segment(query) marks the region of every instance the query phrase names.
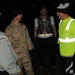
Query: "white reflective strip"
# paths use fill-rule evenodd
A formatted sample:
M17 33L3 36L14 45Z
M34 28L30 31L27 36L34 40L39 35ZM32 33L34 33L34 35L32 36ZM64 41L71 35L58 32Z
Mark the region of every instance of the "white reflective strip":
M71 19L67 25L66 30L70 30L69 29L71 22L75 19Z
M66 70L66 74L68 72L71 67L73 67L73 62L71 62L71 64Z
M62 21L63 20L60 20L59 25L60 27L60 25Z
M75 42L75 38L69 39L67 36L66 39L63 39L59 38L58 40L61 42Z

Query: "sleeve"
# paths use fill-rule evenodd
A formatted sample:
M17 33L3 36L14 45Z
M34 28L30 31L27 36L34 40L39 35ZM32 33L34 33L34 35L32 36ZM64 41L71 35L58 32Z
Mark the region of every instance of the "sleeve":
M25 27L25 31L26 35L25 33L26 37L27 41L26 39L28 48L30 50L34 49L34 46L29 34L27 27Z
M12 44L11 39L12 41L12 34L10 30L12 30L8 28L10 27L8 26L5 31L6 34L10 43Z
M34 27L38 27L38 20L39 19L35 18L34 23Z
M3 69L4 67L4 71L5 69L8 73L13 75L14 74L18 74L20 71L20 69L16 63L17 62L13 62L16 61L15 58L14 58L9 46L6 39L5 38L1 38L3 39L0 39L0 64L2 67Z
M54 25L55 24L54 19L54 17L52 16L50 16L51 21L51 25Z

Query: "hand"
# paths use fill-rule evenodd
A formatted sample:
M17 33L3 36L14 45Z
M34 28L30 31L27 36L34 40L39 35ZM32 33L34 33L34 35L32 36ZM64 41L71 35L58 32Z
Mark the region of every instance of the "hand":
M55 37L57 37L56 33L54 36Z
M38 43L37 38L34 38L34 45L36 46Z

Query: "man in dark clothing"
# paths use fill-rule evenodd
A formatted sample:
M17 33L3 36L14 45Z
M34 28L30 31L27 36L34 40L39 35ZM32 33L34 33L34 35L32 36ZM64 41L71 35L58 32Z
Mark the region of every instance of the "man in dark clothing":
M34 25L34 38L37 39L38 45L37 44L37 48L39 51L39 64L40 68L44 66L44 53L47 51L52 68L53 67L57 66L56 65L55 54L54 46L55 42L55 38L57 37L57 33L54 20L54 17L52 16L47 15L47 11L48 12L46 7L42 7L40 11L41 15L39 17L35 18Z

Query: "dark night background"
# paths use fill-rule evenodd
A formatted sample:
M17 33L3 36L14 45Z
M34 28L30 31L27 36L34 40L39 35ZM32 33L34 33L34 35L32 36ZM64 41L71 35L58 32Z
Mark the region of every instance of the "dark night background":
M17 7L21 9L23 12L23 17L22 21L27 27L30 35L33 41L34 39L33 35L34 29L34 19L41 14L39 12L41 6L43 5L47 7L49 12L47 13L54 16L55 22L55 23L58 30L58 25L59 21L58 17L56 15L56 8L59 3L70 2L70 8L69 6L70 10L69 12L70 16L73 16L71 17L75 18L75 5L74 0L0 0L0 29L1 31L5 31L5 29L9 24L11 21L10 15L11 17L10 12L11 11L13 7ZM37 64L38 60L37 56L38 58L37 53L38 52L33 51L34 52L30 54L34 55L30 57L32 57L32 61L34 69L36 75L64 75L62 74L61 74L60 70L52 70L49 66L47 62L46 63L47 65L44 70L40 71L39 71L35 68L39 65ZM60 57L58 53L57 55L57 63L59 67L60 65L59 66L60 63Z
M69 12L71 16L75 18L75 14L74 5L74 3L75 5L74 0L0 0L0 14L1 12L0 19L0 30L4 31L7 26L10 22L12 20L10 18L11 14L10 16L10 11L11 11L13 7L17 7L21 9L23 12L23 17L22 22L26 24L30 33L31 31L33 32L29 34L32 35L33 34L34 22L34 18L35 18L40 15L39 10L42 5L46 6L47 7L49 12L48 13L54 16L56 24L57 27L58 25L58 19L56 15L56 8L59 3L68 2L70 2L70 12Z
M17 7L21 9L23 13L23 17L22 22L25 23L25 24L27 27L30 35L33 41L34 39L33 35L34 31L34 19L41 14L39 13L40 9L40 8L42 5L47 7L49 12L47 13L54 16L55 22L57 28L58 30L58 25L59 21L58 17L56 15L56 8L58 4L59 6L59 3L70 2L70 8L69 6L70 10L69 12L70 16L73 16L71 17L75 18L75 5L74 0L0 0L0 31L5 31L5 29L9 24L11 22L11 18L10 11L13 9L11 8ZM62 75L60 70L59 69L57 70L52 70L49 66L47 62L46 63L47 66L41 71L39 71L35 68L39 65L37 65L38 59L37 52L33 51L32 55L34 56L31 56L32 58L33 67L36 75ZM60 63L60 57L58 53L57 55L57 63L59 67L60 65L59 66Z

